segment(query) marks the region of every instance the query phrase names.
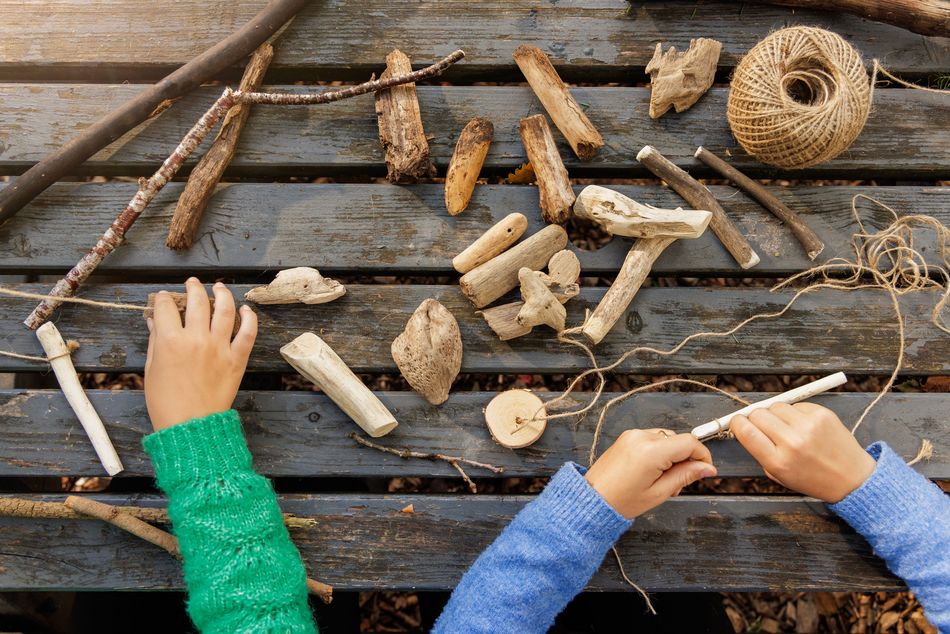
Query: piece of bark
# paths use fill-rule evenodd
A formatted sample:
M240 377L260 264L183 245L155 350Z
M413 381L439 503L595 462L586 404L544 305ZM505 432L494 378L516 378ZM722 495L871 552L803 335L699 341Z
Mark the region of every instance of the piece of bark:
M453 216L460 214L468 205L492 140L494 131L492 121L476 116L463 129L458 140L446 174L444 192L446 208L449 214Z
M562 224L570 218L575 196L569 180L568 173L560 156L548 123L544 115L540 114L521 119L519 127L520 135L528 157L536 176L536 180L539 191L539 201L542 217L549 223Z
M343 361L330 346L314 333L306 332L281 348L280 352L283 358L298 372L317 386L371 437L382 437L397 427L398 423L382 402L372 393L360 379Z
M391 353L400 371L413 389L419 393L431 404L438 405L447 400L451 386L460 371L463 351L461 335L457 322L452 313L436 300L430 298L423 301L410 318L404 330L392 342Z
M182 325L184 325L186 318L187 294L180 292L168 292L175 303L179 313ZM147 297L146 309L143 312L143 318L147 320L154 317L154 303L158 293L149 293ZM237 334L241 323L241 311L235 311L234 325L232 331L232 337ZM213 295L209 297L210 313L213 316L215 299Z
M710 221L711 211L684 211L681 207L674 210L658 208L637 202L618 192L601 186L591 185L581 191L574 206L574 214L578 217L595 222L612 235L647 238L657 237L692 238L703 232Z
M517 322L524 327L531 328L540 325L546 325L558 332L564 331L566 320L566 310L547 286L537 275L535 271L525 267L519 271L519 280L524 303L517 316Z
M636 158L640 162L655 175L663 180L695 209L709 211L713 214L710 223L710 227L727 250L744 270L759 264L760 259L751 246L735 225L728 217L711 192L682 169L672 163L651 146L647 145L641 149Z
M750 178L713 153L701 146L696 149L694 156L723 176L733 182L739 187L786 224L804 248L810 260L814 260L823 250L825 245L813 230L791 209L767 190L764 186Z
M452 260L453 267L460 273L464 274L504 252L508 247L516 242L526 230L528 224L526 218L523 214L515 212L510 214L493 226Z
M251 104L237 104L228 112L212 145L191 172L186 185L178 201L169 229L165 245L171 249L182 250L190 248L195 241L202 217L219 181L234 156L240 136L250 114ZM274 53L271 43L264 42L252 55L245 69L239 89L244 92L253 92L260 88Z
M310 267L297 267L277 272L274 280L268 285L252 289L245 294L244 299L259 304L288 304L299 303L312 305L330 302L343 296L346 291L344 286L338 281L323 277L318 270Z
M387 180L396 184L412 183L435 175L435 168L431 163L428 141L424 132L415 84L410 83L377 92L375 98L375 109L377 114L380 140L384 149L387 168ZM412 72L410 58L397 48L386 57L387 66L380 78L384 79Z
M485 416L486 424L493 439L502 446L513 449L526 447L537 441L546 430L546 411L542 400L527 389L516 389L503 392L494 397L485 408Z
M686 52L677 52L675 47L671 47L663 54L661 43L657 43L653 57L644 69L651 77L651 96L649 114L651 118L659 118L674 106L677 113L687 110L712 86L722 46L720 42L705 37L691 40L689 48Z
M528 45L521 45L513 52L513 57L534 92L555 124L581 161L590 161L604 144L603 138L586 115L557 73L546 54L538 48Z
M125 469L99 416L83 390L70 356L70 350L57 328L52 322L47 322L36 331L37 337L46 354L62 391L85 431L102 465L110 476L114 476Z
M568 239L566 231L558 225L549 225L513 247L465 274L460 280L460 288L476 308L481 308L498 299L518 285L518 272L523 266L537 271L545 266L552 256L566 246Z

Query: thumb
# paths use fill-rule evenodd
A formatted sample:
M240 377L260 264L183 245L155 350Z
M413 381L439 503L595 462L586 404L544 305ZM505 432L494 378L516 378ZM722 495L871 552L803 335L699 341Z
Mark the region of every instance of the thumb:
M687 460L676 464L662 474L650 488L665 499L677 495L681 489L705 477L714 477L718 472L713 464L697 460Z

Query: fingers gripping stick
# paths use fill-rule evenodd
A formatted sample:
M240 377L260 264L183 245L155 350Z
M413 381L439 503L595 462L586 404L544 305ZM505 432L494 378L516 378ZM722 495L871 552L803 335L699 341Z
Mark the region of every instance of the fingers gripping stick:
M747 415L755 410L768 408L777 403L793 404L810 398L844 384L848 379L842 371L833 374L766 399L749 405L741 409L698 426L691 431L692 435L701 441L707 441L729 430L729 425L732 418L738 415Z

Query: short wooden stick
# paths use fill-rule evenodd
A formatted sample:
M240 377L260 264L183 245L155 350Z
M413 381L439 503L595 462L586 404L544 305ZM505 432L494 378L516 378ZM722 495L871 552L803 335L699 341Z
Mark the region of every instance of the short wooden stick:
M648 145L641 149L636 158L655 175L663 180L695 209L709 210L713 215L709 225L727 250L744 270L759 264L760 259L748 242L733 223L710 191L687 173L667 159L654 148Z
M387 179L394 184L411 183L435 175L435 170L431 163L429 146L424 130L414 82L376 92L375 102L380 140L384 149L387 168ZM412 73L410 57L398 49L394 49L386 58L387 66L380 78L384 79Z
M813 230L792 210L763 186L700 145L695 152L694 156L725 178L729 179L787 225L804 248L810 260L814 260L823 250L825 245Z
M449 214L453 216L460 214L468 205L493 138L494 129L491 121L480 117L472 118L462 131L458 140L446 174L444 193L446 207Z
M96 501L85 497L75 496L68 496L65 501L66 506L82 514L97 518L128 532L146 541L162 548L177 558L181 558L177 539L171 534L152 525L128 513L123 512L121 508Z
M55 325L48 321L35 332L45 352L59 384L66 398L90 440L101 463L109 475L113 476L122 471L124 468L100 418L83 390L71 359L69 349Z
M460 273L466 273L500 254L517 241L525 231L527 227L527 219L523 214L514 212L495 224L452 260L453 267Z
M545 53L536 47L528 45L521 45L513 52L513 57L529 84L556 126L565 137L575 153L581 161L590 161L604 144L603 138L591 122L558 74Z
M558 224L566 222L570 218L575 196L569 180L568 173L561 158L549 126L544 115L539 114L522 119L519 126L519 132L529 160L534 171L539 192L539 202L542 216L546 222Z
M794 404L835 388L847 382L847 376L842 372L838 372L758 402L746 406L741 409L698 426L691 431L692 435L700 440L707 440L720 435L729 430L730 421L736 416L741 415L745 416L756 410L770 407L775 404L780 403Z

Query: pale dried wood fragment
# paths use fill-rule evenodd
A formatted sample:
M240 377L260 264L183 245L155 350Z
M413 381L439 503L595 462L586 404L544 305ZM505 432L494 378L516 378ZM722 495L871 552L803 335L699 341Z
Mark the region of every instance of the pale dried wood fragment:
M500 445L510 448L521 448L531 445L541 437L546 427L546 412L543 401L529 390L517 389L502 392L491 400L485 410L486 424L493 439Z
M513 57L529 84L556 126L564 136L580 160L590 161L604 144L603 138L586 115L557 73L546 54L538 48L528 45L521 45L513 52Z
M306 332L281 348L280 352L283 358L298 372L317 386L371 437L382 437L397 427L398 422L382 403L350 369L328 344L314 333Z
M468 205L492 140L494 131L492 121L476 116L463 129L458 140L446 174L444 193L446 207L449 214L453 216L460 214Z
M518 271L524 267L536 270L543 268L554 254L566 246L568 239L566 231L558 225L549 225L518 244L465 274L460 280L460 288L476 308L481 308L498 299L518 285Z
M718 41L706 38L691 39L689 49L684 52L677 52L675 47L671 47L663 54L661 43L657 43L653 57L647 65L645 70L651 77L651 97L649 114L651 118L659 118L674 106L677 113L687 110L712 86L722 45Z
M560 156L548 123L544 115L540 114L521 119L519 127L519 132L528 157L535 174L539 192L539 201L542 217L549 223L560 224L565 222L570 218L575 196L569 180L568 173Z
M330 302L341 297L345 294L345 287L337 281L332 279L323 277L318 270L310 267L296 267L278 272L274 280L268 285L252 289L245 294L245 300L260 304L285 304L300 303L313 305Z
M661 236L681 238L695 237L705 229L711 218L711 213L707 211L684 211L681 207L674 210L658 208L637 202L618 192L601 186L591 185L581 191L574 206L574 212L577 217L595 222L612 235L647 238Z
M542 280L530 268L522 268L519 272L519 280L521 284L521 292L524 302L517 316L517 320L520 325L529 328L539 325L547 325L557 332L564 331L566 319L566 310Z
M515 212L510 214L489 229L452 260L453 267L460 273L466 273L503 252L521 237L528 225L526 217L522 214Z
M463 351L461 335L457 322L452 313L436 300L430 298L423 301L410 318L404 330L392 342L391 353L400 371L413 389L419 393L431 404L438 405L446 401L452 384L460 370Z
M83 390L70 356L70 350L53 322L46 322L36 330L37 337L46 354L62 391L85 431L102 465L110 476L114 476L125 469L99 416Z
M185 325L186 316L187 294L180 292L168 292L174 302L179 313L182 325ZM154 303L158 293L149 293L147 297L146 309L143 312L143 319L153 318L154 314ZM241 322L241 311L235 311L234 325L232 331L232 337L238 332ZM215 299L213 296L209 296L210 312L213 316Z
M384 149L387 166L387 179L395 184L410 183L435 175L435 167L431 164L428 141L424 131L414 82L382 90L377 92L375 98L375 108L378 120L379 136ZM397 48L386 57L387 66L380 79L403 75L412 71L410 58Z

